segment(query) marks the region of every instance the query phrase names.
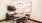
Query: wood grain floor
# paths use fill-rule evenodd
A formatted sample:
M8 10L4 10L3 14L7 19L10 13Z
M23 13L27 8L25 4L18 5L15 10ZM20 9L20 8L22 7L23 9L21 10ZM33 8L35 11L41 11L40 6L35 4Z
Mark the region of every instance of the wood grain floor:
M36 23L38 22L30 21L30 20L26 22L29 23L27 22L31 23ZM5 22L7 21L4 21L0 22L1 23L10 23L10 21Z

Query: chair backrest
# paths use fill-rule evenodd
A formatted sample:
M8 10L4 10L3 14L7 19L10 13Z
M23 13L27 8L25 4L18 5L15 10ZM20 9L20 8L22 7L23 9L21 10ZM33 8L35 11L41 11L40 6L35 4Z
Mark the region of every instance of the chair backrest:
M9 6L8 4L7 10L10 11L16 11L16 10L15 6Z

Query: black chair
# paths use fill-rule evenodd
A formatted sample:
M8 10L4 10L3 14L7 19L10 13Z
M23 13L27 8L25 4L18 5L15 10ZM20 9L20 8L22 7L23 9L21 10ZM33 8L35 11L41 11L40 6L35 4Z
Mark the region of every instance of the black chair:
M12 12L16 11L16 10L15 6L12 6L8 5L7 8L8 11L10 12L14 11ZM14 19L13 15L15 14L11 14L9 15L7 11L6 16L6 20L13 20Z
M17 23L24 23L26 18L24 16L23 18L17 19Z

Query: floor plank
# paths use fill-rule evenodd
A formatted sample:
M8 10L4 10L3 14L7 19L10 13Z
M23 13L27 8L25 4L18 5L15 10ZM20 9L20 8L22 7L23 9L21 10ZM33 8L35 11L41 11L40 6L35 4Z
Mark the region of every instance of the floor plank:
M32 23L38 23L33 21L28 20L26 23L29 23L27 22ZM7 21L4 21L0 22L1 23L10 23L10 21L5 22Z

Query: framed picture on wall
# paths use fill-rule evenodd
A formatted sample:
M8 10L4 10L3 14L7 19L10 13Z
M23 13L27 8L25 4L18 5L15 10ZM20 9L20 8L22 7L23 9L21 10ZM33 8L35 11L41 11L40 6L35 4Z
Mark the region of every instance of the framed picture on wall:
M31 13L32 11L32 1L28 1L30 2L27 2L25 8L22 8L22 12L25 13Z

